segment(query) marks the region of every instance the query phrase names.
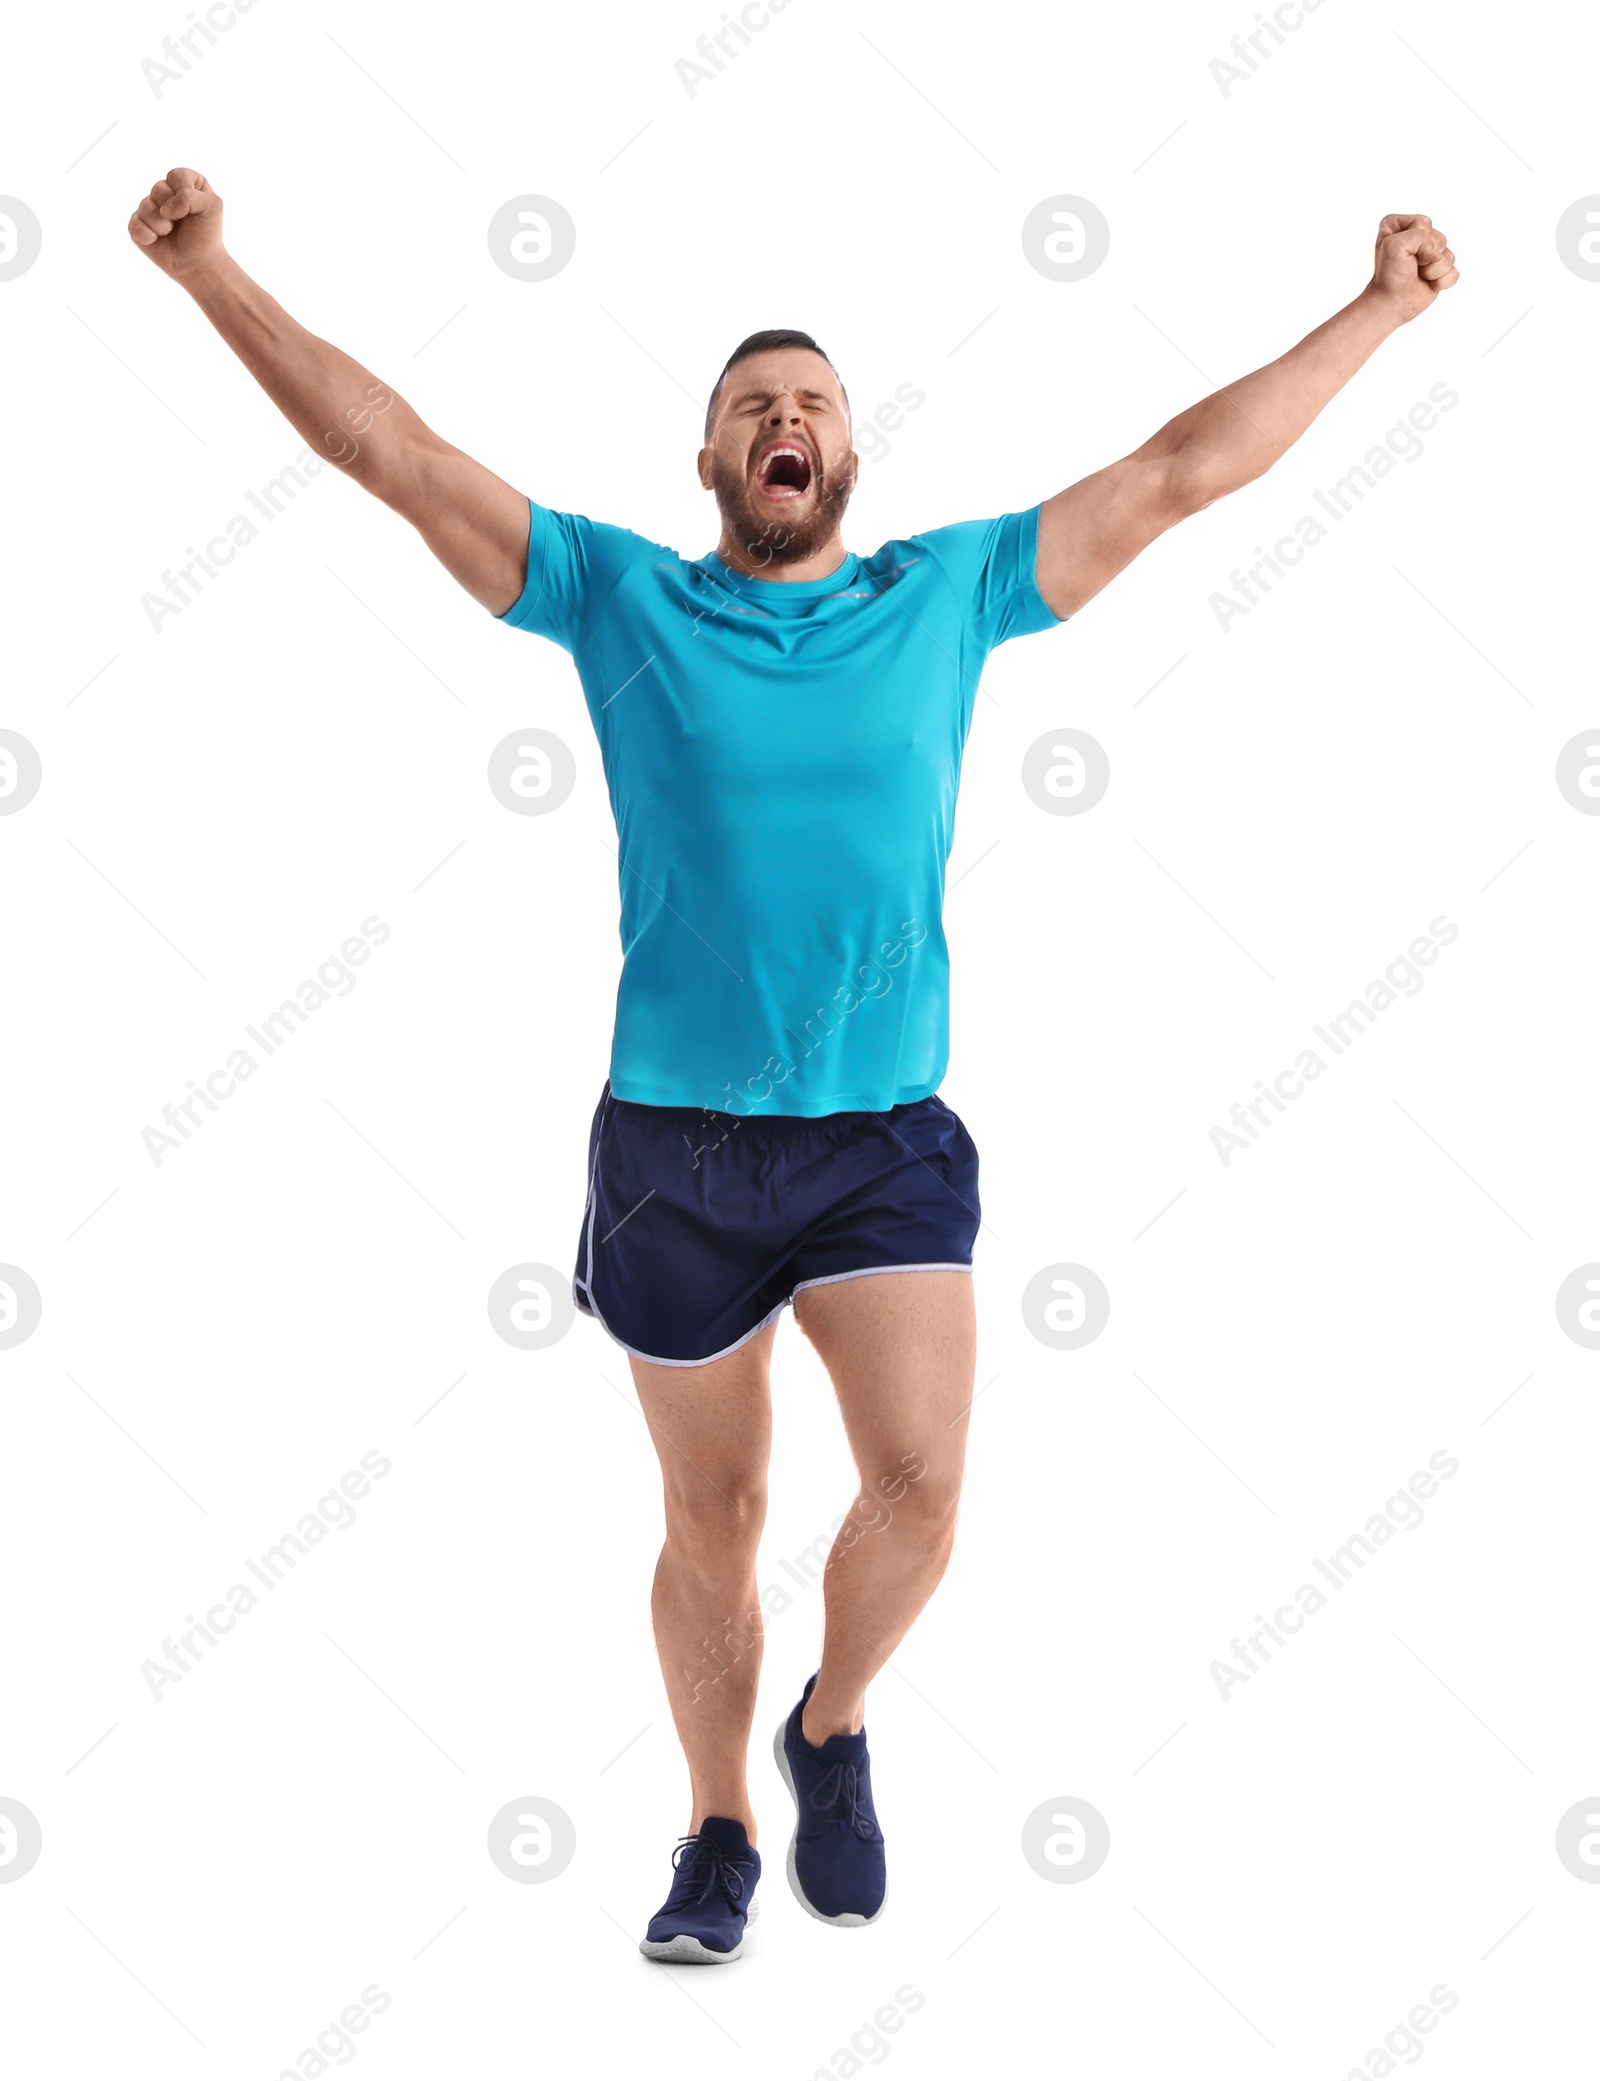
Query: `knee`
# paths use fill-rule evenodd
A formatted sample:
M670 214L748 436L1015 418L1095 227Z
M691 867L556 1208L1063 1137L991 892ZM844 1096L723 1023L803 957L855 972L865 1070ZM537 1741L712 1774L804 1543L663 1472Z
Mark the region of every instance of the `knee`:
M930 1468L918 1481L906 1483L903 1494L881 1505L882 1512L889 1517L893 1536L941 1561L948 1559L953 1546L960 1495L960 1478L958 1472L940 1472Z
M765 1482L727 1482L716 1487L688 1470L689 1480L670 1484L665 1497L667 1545L696 1568L718 1573L732 1566L753 1566L765 1518L767 1498Z

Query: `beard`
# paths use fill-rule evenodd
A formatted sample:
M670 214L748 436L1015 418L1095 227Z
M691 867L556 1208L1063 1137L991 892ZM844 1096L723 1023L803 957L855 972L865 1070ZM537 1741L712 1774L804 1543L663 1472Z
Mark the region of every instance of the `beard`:
M803 562L818 551L838 529L855 485L855 471L848 456L834 470L817 459L810 487L800 500L785 502L781 509L763 511L749 484L745 467L718 455L712 466L712 487L727 536L736 545L756 576L763 567Z

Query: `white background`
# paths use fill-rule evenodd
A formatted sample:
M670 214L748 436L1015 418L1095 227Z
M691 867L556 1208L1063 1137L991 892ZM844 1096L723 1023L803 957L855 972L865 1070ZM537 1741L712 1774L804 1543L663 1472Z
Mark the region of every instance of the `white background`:
M1557 1819L1600 1791L1592 1649L1596 1355L1561 1333L1555 1289L1596 1256L1594 820L1556 791L1557 751L1597 722L1588 610L1592 368L1600 289L1560 263L1556 219L1591 190L1595 26L1570 6L1526 38L1454 7L1331 0L1226 97L1208 71L1255 9L792 4L691 98L673 68L721 18L715 4L444 11L262 0L157 97L140 73L184 8L30 10L11 27L0 181L45 227L39 262L0 290L7 430L4 725L38 747L45 785L1 830L7 995L4 1257L39 1283L42 1324L0 1360L6 1690L0 1791L39 1817L44 1855L0 1896L6 2032L27 2075L278 2076L373 1981L393 1999L354 2044L363 2073L848 2074L850 2037L909 1982L925 2005L858 2059L896 2071L1346 2076L1441 1982L1460 2000L1421 2043L1430 2073L1573 2072L1600 1896L1556 1858ZM1383 212L1426 210L1453 240L1462 284L1380 352L1271 475L1165 538L1072 625L994 655L969 746L948 912L956 991L948 1098L982 1150L981 1345L969 1488L951 1576L869 1700L893 1895L880 1925L844 1934L805 1918L780 1874L788 1804L764 1748L816 1657L817 1592L771 1621L752 1770L771 1868L745 1960L729 1973L669 1974L636 1956L687 1796L648 1632L658 1478L621 1355L589 1321L534 1355L494 1334L484 1299L510 1264L571 1264L618 967L612 823L574 672L556 648L494 626L393 516L327 471L158 636L140 600L296 456L299 439L123 227L139 196L174 163L196 164L225 196L231 250L303 322L369 364L447 437L538 498L704 553L715 518L692 473L704 394L733 341L769 323L814 330L864 415L910 382L927 400L861 475L850 546L1029 504L1128 450L1205 390L1271 358L1360 290ZM786 1320L764 1584L848 1505L852 1480L825 1378ZM140 1135L372 914L393 932L338 998L159 1167ZM357 1513L158 1703L139 1670L371 1450L393 1462ZM1287 1114L1224 1167L1209 1134L1440 914L1460 937ZM1275 592L1223 634L1208 600L1441 381L1461 402ZM1208 1670L1440 1450L1460 1471L1323 1612L1224 1702ZM558 814L511 816L485 785L490 749L528 726L564 737L580 778ZM556 196L579 227L572 265L532 286L491 264L488 218L525 192ZM514 1886L484 1851L490 1816L535 1794L571 1814L579 1850L558 1880ZM1111 256L1082 283L1048 282L1023 258L1022 218L1063 191L1105 211ZM1106 748L1112 787L1085 816L1045 815L1020 785L1025 749L1067 725ZM1049 1350L1023 1325L1021 1289L1063 1259L1106 1281L1110 1326L1082 1351ZM1112 1853L1091 1880L1050 1885L1021 1856L1024 1818L1067 1794L1106 1815Z

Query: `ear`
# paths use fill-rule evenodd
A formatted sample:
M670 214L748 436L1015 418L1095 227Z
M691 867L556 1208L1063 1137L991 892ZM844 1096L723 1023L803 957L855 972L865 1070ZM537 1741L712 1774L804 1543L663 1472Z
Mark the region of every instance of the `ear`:
M712 450L708 447L703 447L699 452L697 458L697 472L702 488L709 491L713 488L712 466Z

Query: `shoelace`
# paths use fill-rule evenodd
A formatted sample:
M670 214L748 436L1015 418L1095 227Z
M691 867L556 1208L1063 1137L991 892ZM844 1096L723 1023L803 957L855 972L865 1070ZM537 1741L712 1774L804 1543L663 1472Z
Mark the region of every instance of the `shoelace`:
M685 1889L683 1901L703 1901L719 1885L733 1906L742 1904L745 1891L745 1879L739 1863L716 1842L702 1835L690 1835L680 1839L673 1855L673 1864ZM697 1855L702 1853L704 1858L704 1870L685 1871L684 1867ZM690 1891L697 1876L702 1877L698 1891Z
M833 1765L814 1788L810 1796L810 1805L819 1812L833 1811L836 1818L845 1819L855 1834L865 1841L875 1841L878 1832L874 1820L861 1808L859 1773L855 1764L840 1762Z

